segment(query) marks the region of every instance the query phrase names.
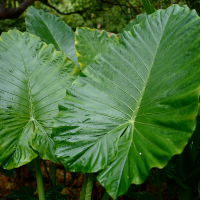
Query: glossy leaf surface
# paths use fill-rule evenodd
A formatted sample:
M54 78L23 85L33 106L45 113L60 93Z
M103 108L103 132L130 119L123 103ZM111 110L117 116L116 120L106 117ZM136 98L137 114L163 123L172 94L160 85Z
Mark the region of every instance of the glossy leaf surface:
M56 50L60 50L64 52L67 56L70 59L77 65L75 66L79 66L75 52L74 45L74 40L75 34L71 28L71 27L66 24L57 17L49 13L42 10L39 10L35 9L32 5L27 11L25 20L26 24L26 27L27 31L38 36L45 42L48 44L52 44L55 46Z
M58 101L65 96L65 91L66 89L76 77L76 72L79 71L71 61L70 62L64 53L56 51L53 45L46 45L45 43L41 42L39 38L29 33L22 33L16 30L3 33L0 39L0 125L0 165L8 169L15 168L30 162L32 160L39 155L44 159L55 161L57 161L53 153L54 143L50 137L52 128L53 118L58 112Z
M110 43L117 43L118 41L117 37L115 34L107 35L110 34L105 31L100 32L96 29L82 28L77 28L76 32L75 41L75 46L76 54L82 71L86 66L87 66L92 63L93 63L99 53L102 53L106 51L107 50Z
M100 183L106 190L110 196L115 199L126 192L131 183L140 185L148 175L149 169L153 167L163 168L173 155L181 153L195 129L200 85L200 57L200 34L199 30L200 20L195 11L191 11L187 8L182 8L177 5L174 5L165 10L160 10L153 14L145 17L140 24L135 25L128 31L124 31L120 38L119 44L110 44L107 52L98 56L95 63L88 66L67 91L67 95L62 101L59 107L60 112L56 119L52 135L56 145L56 154L62 161L67 169L83 173L101 171L97 178Z

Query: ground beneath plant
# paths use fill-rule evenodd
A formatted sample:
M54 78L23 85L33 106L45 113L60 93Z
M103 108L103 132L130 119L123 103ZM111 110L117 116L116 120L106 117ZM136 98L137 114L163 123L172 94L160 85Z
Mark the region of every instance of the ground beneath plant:
M27 166L23 166L15 170L17 171L13 177L9 177L4 175L0 173L0 199L5 200L6 200L6 196L12 192L13 190L17 190L22 186L27 185L25 186L31 185L35 187L37 187L37 183L36 182L34 169L28 171L28 170ZM71 200L79 200L80 196L80 192L84 181L84 176L80 173L72 173L67 171L66 174L66 183L65 187L62 191L61 193L63 194L67 194L68 198L66 199ZM104 190L101 185L97 182L98 183L94 183L92 198L92 200L101 200L104 192ZM140 191L148 191L155 196L157 196L157 187L153 186L151 179L148 184L145 184L141 185ZM57 164L57 168L56 172L57 182L59 184L64 184L64 169L63 165L59 164ZM42 162L40 163L43 176L44 188L46 189L50 187L50 184L44 167ZM163 200L169 200L167 193L166 186L166 184L162 184L162 192ZM50 161L46 161L47 169L50 174ZM130 199L124 196L121 196L117 198L120 200L125 200ZM38 195L37 191L33 194L36 196ZM177 199L173 197L169 199Z

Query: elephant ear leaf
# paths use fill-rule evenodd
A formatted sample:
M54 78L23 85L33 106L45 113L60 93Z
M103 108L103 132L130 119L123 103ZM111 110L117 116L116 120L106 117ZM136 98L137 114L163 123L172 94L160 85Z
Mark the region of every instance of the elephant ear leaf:
M81 28L77 28L75 36L75 47L76 53L81 70L82 70L90 64L93 63L96 58L98 54L105 52L107 50L110 43L117 43L118 41L117 35L108 33L105 31L98 31L97 29Z
M22 33L16 30L3 33L0 39L0 118L0 165L7 169L16 168L30 162L33 159L39 155L44 159L48 159L57 162L53 151L54 147L54 141L50 138L53 120L53 116L57 116L58 110L57 105L59 100L65 96L65 90L75 78L79 71L75 66L73 62L68 60L67 56L64 53L56 51L53 45L47 45L34 35L27 33Z
M41 40L47 43L48 44L53 44L58 51L62 51L66 54L68 58L74 62L76 66L80 67L79 66L75 52L74 45L74 40L75 34L71 28L71 27L66 24L57 17L49 13L42 10L38 10L32 6L27 10L25 21L27 31L41 38Z
M76 79L74 83L67 91L67 95L61 102L59 108L59 114L55 120L55 125L53 131L53 138L56 148L56 154L62 161L67 169L79 172L91 172L100 171L97 179L113 199L125 193L131 184L141 184L148 176L149 169L153 167L163 168L173 155L181 153L195 129L200 86L200 30L200 20L195 11L188 8L182 8L177 5L173 5L165 10L159 10L151 15L147 15L141 23L133 26L129 31L124 31L118 44L110 44L106 52L99 55L96 61L83 70L83 74Z

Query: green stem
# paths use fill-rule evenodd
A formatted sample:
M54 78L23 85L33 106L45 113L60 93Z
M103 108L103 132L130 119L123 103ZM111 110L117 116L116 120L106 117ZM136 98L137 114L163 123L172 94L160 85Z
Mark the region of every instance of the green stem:
M45 200L45 197L43 184L42 175L40 167L40 162L39 157L38 157L34 159L35 169L37 182L37 186L38 190L39 200Z
M159 172L157 168L156 169L156 176L157 180L158 194L159 200L162 200L161 188L160 185Z
M49 180L51 186L53 187L53 183L51 178L50 177L49 173L47 169L46 164L44 160L42 160L45 170Z
M66 169L64 167L64 188L66 185Z
M177 189L175 187L175 192L173 200L177 199L176 198L176 193Z
M110 197L108 193L105 191L104 192L102 199L103 200L109 200L109 196Z
M80 195L80 200L91 200L92 194L93 184L94 178L94 174L85 174L85 179Z
M75 172L71 172L71 178L70 183L73 183L75 181L76 177L76 173Z
M57 184L56 181L56 163L53 163L53 161L50 165L50 169L52 177L53 185L55 186Z
M53 181L53 185L56 186L57 185L56 178L56 163L54 163L54 172Z

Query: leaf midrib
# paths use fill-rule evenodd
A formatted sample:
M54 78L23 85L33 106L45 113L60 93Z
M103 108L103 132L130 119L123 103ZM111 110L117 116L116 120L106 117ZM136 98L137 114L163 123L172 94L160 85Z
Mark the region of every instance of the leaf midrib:
M154 65L155 59L157 55L158 50L160 46L161 41L163 37L164 31L169 21L169 17L168 20L165 26L162 30L162 32L159 42L157 44L156 50L153 56L152 62L148 70L148 73L144 82L143 85L142 89L140 93L138 102L136 104L136 108L133 113L132 117L130 121L130 122L134 127L135 120L141 104L145 91L149 78L149 77L151 73L151 71ZM151 32L154 38L155 38L154 34L151 28L150 23L149 26L151 30ZM149 23L148 17L146 18L148 22Z
M55 42L58 46L59 50L63 51L62 50L62 49L56 40L54 35L53 32L54 31L51 31L49 27L43 19L44 18L40 17L41 19L44 23L49 31L52 35Z

